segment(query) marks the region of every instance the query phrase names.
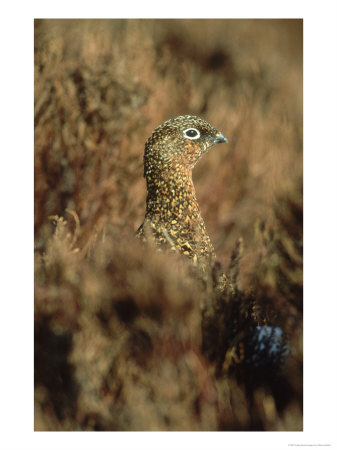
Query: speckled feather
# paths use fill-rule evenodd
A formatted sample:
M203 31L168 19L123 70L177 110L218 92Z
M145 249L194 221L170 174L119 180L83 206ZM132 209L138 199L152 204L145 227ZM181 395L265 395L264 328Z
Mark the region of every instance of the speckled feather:
M196 262L201 258L208 258L215 259L215 253L203 221L197 200L192 178L192 169L204 154L214 145L221 142L227 142L227 138L200 117L184 115L168 120L155 129L145 145L144 164L144 175L146 179L147 187L146 211L144 221L137 231L137 236L146 241L152 236L157 245L166 247L179 252L191 258Z

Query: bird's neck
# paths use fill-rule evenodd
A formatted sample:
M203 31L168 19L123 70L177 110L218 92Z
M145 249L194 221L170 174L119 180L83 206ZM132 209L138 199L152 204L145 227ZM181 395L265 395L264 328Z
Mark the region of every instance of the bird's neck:
M197 218L201 220L200 211L196 197L195 190L192 178L192 169L186 169L182 171L163 171L154 175L146 176L147 188L147 195L146 216L157 216L161 221L169 221L183 219L186 215Z

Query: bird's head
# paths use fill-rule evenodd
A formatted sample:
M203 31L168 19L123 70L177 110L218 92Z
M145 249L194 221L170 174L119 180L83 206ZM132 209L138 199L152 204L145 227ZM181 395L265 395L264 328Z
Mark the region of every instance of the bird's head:
M144 162L144 175L146 176L154 171L159 171L163 172L167 171L192 169L204 153L217 143L228 142L227 138L219 131L211 126L208 122L196 116L184 115L168 120L156 128L146 143L145 147Z

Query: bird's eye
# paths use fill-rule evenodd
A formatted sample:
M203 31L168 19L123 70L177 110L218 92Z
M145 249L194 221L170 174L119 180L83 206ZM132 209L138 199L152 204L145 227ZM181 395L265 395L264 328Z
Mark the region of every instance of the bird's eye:
M183 135L187 138L193 140L198 139L200 136L200 131L195 128L188 128L183 131Z

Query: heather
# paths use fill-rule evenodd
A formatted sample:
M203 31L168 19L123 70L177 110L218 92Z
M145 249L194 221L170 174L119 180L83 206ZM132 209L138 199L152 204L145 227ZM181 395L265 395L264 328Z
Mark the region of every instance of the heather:
M302 430L302 22L298 20L35 20L35 372L35 430L182 430L195 431L204 430ZM221 295L213 289L213 272L202 283L182 257L141 245L133 235L144 219L146 191L142 162L144 144L154 128L168 118L190 113L204 118L228 136L229 144L215 147L196 166L193 177L202 214L219 261L231 284ZM281 370L262 372L245 362L245 340L253 326L278 326L287 336L290 351Z

